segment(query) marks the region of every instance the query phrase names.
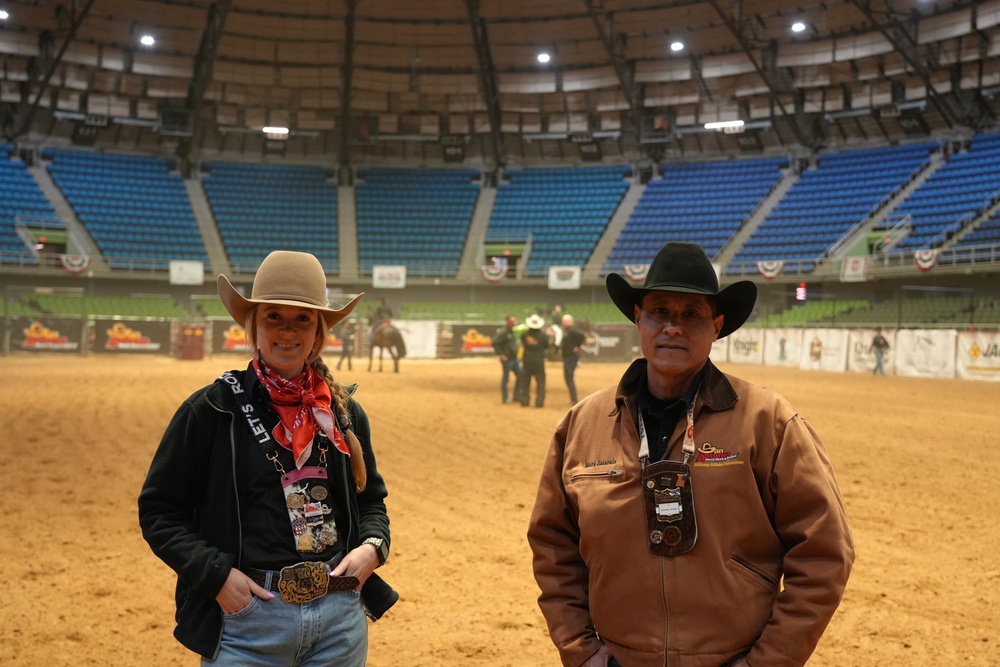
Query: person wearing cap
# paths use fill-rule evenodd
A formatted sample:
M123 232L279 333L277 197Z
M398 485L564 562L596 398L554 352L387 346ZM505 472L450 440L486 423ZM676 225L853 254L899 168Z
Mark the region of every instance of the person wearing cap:
M533 314L527 318L525 322L527 329L520 334L523 353L522 389L521 406L528 406L530 402L530 388L532 379L534 379L536 389L535 398L535 407L540 408L544 406L546 382L545 360L549 344L548 337L543 330L545 326L545 319L539 314Z
M263 260L254 278L251 298L244 298L223 275L218 277L218 294L235 322L244 327L252 359L246 369L229 371L185 400L173 416L154 455L137 501L141 532L155 554L177 573L175 638L203 658L202 665L324 664L360 667L366 663L368 639L366 615L376 620L394 604L399 595L373 571L387 559L390 539L385 483L376 466L368 417L353 396L354 388L336 383L321 356L328 330L351 313L363 294L341 307L328 305L325 271L313 254L275 250Z
M753 311L757 286L742 280L720 290L717 274L701 246L670 242L653 259L642 287L633 287L622 275L610 274L605 282L612 301L637 328L643 355L627 368L618 384L585 397L557 426L543 467L528 530L540 607L565 667L799 667L807 662L841 600L854 560L854 546L841 494L825 447L809 422L780 395L720 371L708 358L714 342L739 329Z

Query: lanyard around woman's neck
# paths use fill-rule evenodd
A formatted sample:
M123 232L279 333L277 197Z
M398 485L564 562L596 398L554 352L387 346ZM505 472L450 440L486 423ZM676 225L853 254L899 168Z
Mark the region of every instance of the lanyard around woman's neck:
M694 406L697 395L696 394L688 405L686 413L686 420L687 422L684 434L682 449L684 454L683 463L687 464L690 458L695 453L694 434L694 425L693 414ZM648 462L649 456L649 446L648 439L642 416L642 411L638 410L638 427L640 439L640 445L639 456L642 467L645 467Z

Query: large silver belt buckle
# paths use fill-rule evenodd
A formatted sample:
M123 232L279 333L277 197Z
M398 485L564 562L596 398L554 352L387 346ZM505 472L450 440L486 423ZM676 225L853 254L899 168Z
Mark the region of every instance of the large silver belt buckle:
M329 582L329 574L325 563L316 561L308 561L281 568L278 586L281 599L290 603L305 603L323 596L327 593Z

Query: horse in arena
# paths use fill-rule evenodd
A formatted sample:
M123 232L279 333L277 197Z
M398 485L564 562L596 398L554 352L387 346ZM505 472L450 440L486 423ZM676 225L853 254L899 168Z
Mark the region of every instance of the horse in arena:
M376 323L374 331L370 334L369 363L368 370L372 371L372 365L375 348L379 348L379 371L383 371L383 364L384 352L388 351L393 360L394 372L399 373L399 359L406 356L406 345L401 333L388 318ZM370 325L374 322L374 310L368 313L368 321Z

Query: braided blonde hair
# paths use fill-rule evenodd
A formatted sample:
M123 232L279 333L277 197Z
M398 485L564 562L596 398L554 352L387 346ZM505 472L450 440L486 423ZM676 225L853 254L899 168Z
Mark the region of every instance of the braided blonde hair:
M352 472L357 491L361 492L366 488L367 478L367 471L361 444L353 430L353 425L350 420L349 409L352 398L345 388L333 378L332 372L320 356L326 345L326 331L324 318L319 317L315 339L307 361L311 368L318 373L330 387L333 406L347 443ZM248 313L244 327L251 358L256 354L256 315L258 304L254 304Z

